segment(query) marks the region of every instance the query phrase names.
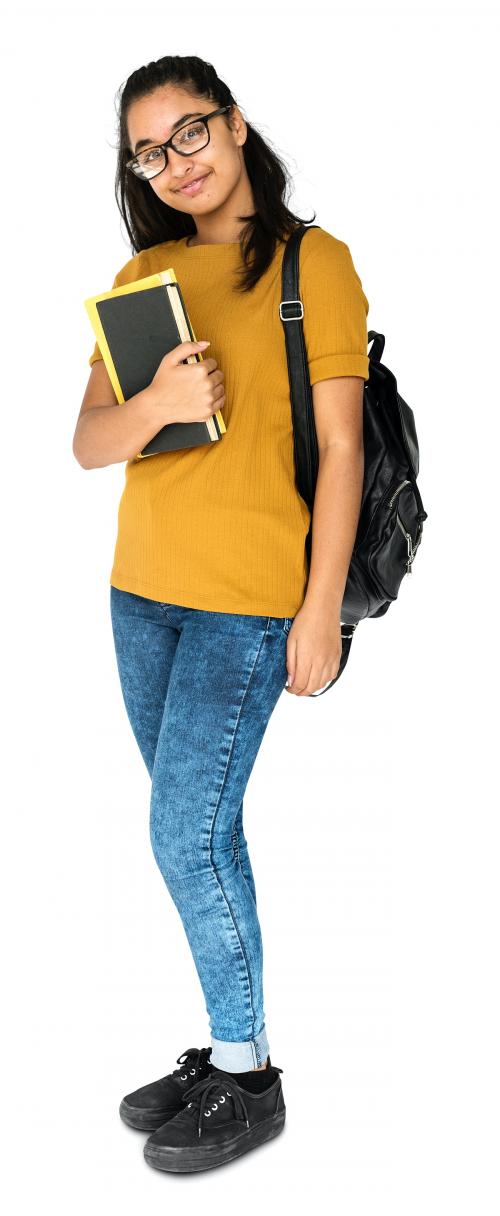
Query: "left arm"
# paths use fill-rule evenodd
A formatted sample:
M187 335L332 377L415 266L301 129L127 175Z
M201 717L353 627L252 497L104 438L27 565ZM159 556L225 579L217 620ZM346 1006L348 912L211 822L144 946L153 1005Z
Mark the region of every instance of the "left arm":
M363 429L363 377L350 375L321 380L313 385L312 392L319 457L319 466L313 507L311 561L305 598L289 632L287 644L287 668L290 681L285 691L305 696L317 691L336 677L342 653L340 618L342 602L359 519L364 472Z

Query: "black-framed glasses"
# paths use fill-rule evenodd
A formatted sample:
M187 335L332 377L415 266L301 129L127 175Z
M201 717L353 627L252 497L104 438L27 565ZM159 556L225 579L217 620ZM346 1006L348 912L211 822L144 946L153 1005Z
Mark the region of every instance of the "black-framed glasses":
M168 148L170 147L183 156L189 156L205 147L210 142L210 133L208 125L209 119L229 111L233 107L231 103L189 122L178 129L173 136L162 144L145 149L126 162L126 168L142 179L150 180L163 171L167 164Z

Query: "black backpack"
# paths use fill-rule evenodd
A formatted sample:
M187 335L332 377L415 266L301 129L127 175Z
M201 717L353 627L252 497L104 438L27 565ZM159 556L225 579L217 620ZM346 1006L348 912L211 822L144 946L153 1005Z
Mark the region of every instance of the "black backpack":
M403 577L411 572L416 553L422 539L423 522L427 517L416 482L419 470L419 451L413 411L398 392L395 375L381 362L385 341L383 334L368 330L368 342L373 342L369 355L369 379L364 381L363 420L365 462L363 490L357 531L346 582L341 612L342 655L336 677L319 692L310 695L322 695L336 682L346 666L354 630L361 619L382 617L397 597ZM279 310L284 327L294 434L295 481L298 490L311 512L311 523L306 540L307 559L310 567L312 540L312 510L318 470L318 448L302 318L305 313L299 293L299 250L301 241L311 226L299 225L286 241L282 271L282 297Z

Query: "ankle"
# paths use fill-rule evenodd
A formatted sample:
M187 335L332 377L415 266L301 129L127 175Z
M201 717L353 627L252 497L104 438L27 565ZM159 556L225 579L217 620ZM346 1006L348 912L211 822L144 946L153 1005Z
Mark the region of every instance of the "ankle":
M245 1072L235 1072L227 1070L235 1079L242 1088L254 1093L261 1093L274 1081L275 1075L268 1056L266 1064L253 1069L250 1069Z
M265 1070L268 1068L269 1062L269 1057L268 1055L266 1062L262 1065L248 1071L260 1071Z

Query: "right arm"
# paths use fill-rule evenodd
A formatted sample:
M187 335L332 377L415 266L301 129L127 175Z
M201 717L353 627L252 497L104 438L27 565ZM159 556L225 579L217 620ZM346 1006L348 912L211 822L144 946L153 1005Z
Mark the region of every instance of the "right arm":
M206 358L194 364L184 364L183 360L189 355L200 350L201 342L184 342L164 356L150 385L123 403L118 403L103 359L98 359L92 366L73 438L73 455L85 470L130 460L166 425L173 422L205 421L224 405L223 373L217 366L215 358Z
M92 366L73 439L73 452L80 465L85 469L101 467L133 458L159 430L161 425L158 410L153 407L147 389L137 394L122 404L118 403L103 361L98 359Z

